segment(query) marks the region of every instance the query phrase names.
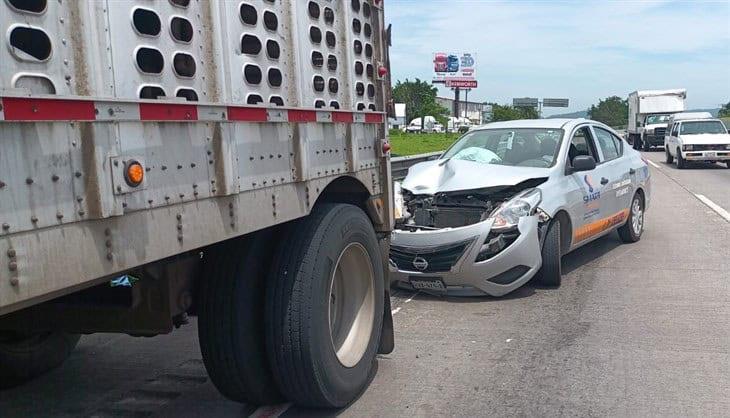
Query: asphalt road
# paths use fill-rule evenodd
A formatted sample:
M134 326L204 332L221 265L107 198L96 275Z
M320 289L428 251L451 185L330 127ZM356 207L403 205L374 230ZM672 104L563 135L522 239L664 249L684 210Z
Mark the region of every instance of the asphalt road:
M195 322L167 336L145 339L114 335L86 336L64 366L25 386L0 393L0 417L67 416L112 416L229 417L283 412L283 416L483 416L488 415L565 416L728 416L730 401L730 224L695 195L700 194L730 212L730 169L706 165L682 171L663 163L663 152L644 153L651 160L654 192L642 241L624 246L613 234L565 256L563 286L557 290L527 286L504 298L443 299L399 291L393 295L397 341L396 352L378 359L378 370L369 389L352 405L341 411L311 411L289 408L261 412L222 399L206 377L196 339Z

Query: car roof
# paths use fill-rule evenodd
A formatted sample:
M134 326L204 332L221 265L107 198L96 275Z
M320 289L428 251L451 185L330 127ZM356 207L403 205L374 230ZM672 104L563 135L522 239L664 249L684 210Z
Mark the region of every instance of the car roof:
M537 128L558 129L562 129L567 126L571 127L581 123L585 123L589 122L601 125L604 125L599 122L582 118L573 119L565 118L551 118L547 119L531 119L515 120L489 123L475 128L473 130L495 129L512 128Z

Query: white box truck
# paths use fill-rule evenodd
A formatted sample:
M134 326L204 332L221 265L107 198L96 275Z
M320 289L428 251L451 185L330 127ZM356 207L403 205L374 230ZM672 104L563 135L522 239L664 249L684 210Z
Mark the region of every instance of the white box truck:
M647 150L654 146L663 146L668 120L671 115L685 110L686 89L673 89L671 90L652 90L636 91L629 94L628 101L628 115L627 138L634 148Z
M146 337L170 332L196 315L202 356L212 382L227 398L251 404L286 402L322 407L341 407L352 401L367 386L377 355L393 349L392 321L387 283L389 236L394 222L385 111L391 97L388 70L388 32L384 27L382 1L162 0L0 0L0 24L5 47L0 49L0 387L20 384L63 362L83 334L108 331Z

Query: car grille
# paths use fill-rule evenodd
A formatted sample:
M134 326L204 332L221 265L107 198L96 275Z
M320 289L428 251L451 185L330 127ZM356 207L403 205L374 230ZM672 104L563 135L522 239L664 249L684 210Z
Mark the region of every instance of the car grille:
M702 144L698 145L692 145L692 150L695 151L725 151L726 149L726 145L722 144Z
M469 240L447 245L436 247L413 247L391 246L390 253L390 259L395 263L399 270L424 272L428 273L443 272L449 272L459 259L460 259L468 245L473 242L473 238ZM419 269L414 266L414 260L417 257L423 258L429 265L424 269Z
M655 128L654 133L655 136L665 136L666 132L666 128Z

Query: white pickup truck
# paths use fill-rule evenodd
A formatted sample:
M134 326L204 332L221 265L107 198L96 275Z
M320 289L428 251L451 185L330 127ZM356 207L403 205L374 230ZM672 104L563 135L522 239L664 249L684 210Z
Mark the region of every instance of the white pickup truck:
M684 169L689 162L697 161L710 162L724 162L730 169L730 136L725 125L721 120L713 118L709 112L686 112L673 115L668 124L665 145L666 162L670 164L676 160L678 169Z
M116 332L145 337L170 332L196 314L202 356L213 383L228 398L253 405L288 401L308 406L341 407L352 401L369 383L376 355L393 349L392 321L386 276L393 208L385 112L390 96L388 41L381 0L240 1L136 0L0 0L0 24L5 47L0 49L0 387L15 386L61 363L85 333Z

